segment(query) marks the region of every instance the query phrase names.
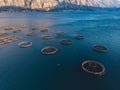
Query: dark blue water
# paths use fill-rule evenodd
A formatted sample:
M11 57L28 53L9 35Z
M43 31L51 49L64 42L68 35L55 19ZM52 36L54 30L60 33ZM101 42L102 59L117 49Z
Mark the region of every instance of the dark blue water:
M22 14L18 13L10 14L3 14L5 13L0 14L0 30L3 31L4 26L13 26L22 30L22 32L14 34L10 30L9 35L15 35L21 38L21 40L4 45L0 47L0 90L89 90L87 89L96 90L120 90L120 12L52 12L48 13L44 13ZM86 74L82 72L80 68L83 61L87 60L93 60L97 61L101 63L105 66L106 70L106 74L100 77L95 77ZM52 35L55 39L45 41L41 39L41 35L46 34L39 31L34 31L36 34L33 36L26 36L27 31L32 31L30 27L34 26L38 26L40 29L44 28L48 28L50 31L45 33ZM58 48L58 52L54 55L50 56L45 56L40 53L41 49L48 45L53 46ZM94 52L92 48L95 45L103 45L107 47L109 51L105 54L99 53ZM24 49L25 48L20 48L16 45L21 41L32 41L33 43L32 47ZM73 40L73 44L68 46L62 45L59 42L60 40L65 38ZM75 34L80 34L86 37L84 40L76 40L73 38ZM54 33L57 31L63 31L67 34L62 36L58 36ZM25 29L21 29L20 27L23 23L29 25L29 28ZM61 66L57 66L58 63Z

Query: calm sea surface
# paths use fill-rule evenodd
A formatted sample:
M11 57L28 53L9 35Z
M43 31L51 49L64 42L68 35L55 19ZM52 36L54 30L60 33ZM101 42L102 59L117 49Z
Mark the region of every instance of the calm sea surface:
M5 45L0 46L0 90L120 90L120 12L50 12L44 13L30 13L26 14L14 13L7 13L9 14L1 13L0 16L0 30L3 31L4 27L9 26L13 26L22 30L22 32L18 33L13 33L10 31L6 32L10 35L14 35L22 39ZM86 60L92 60L97 61L101 63L105 66L106 70L105 76L98 77L94 77L86 74L81 71L81 63ZM41 49L46 46L53 46L58 48L58 52L54 55L50 56L46 56L41 54ZM103 54L94 52L92 48L95 45L103 45L107 47L109 51ZM49 32L40 32L40 30L36 30L34 36L27 36L26 33L33 30L30 28L35 26L39 27L40 29L47 28L49 29ZM30 41L34 44L29 48L21 48L16 45L21 41ZM71 45L61 45L60 42L61 39L71 39L74 43ZM45 34L51 34L54 38L50 40L42 40L40 36ZM80 34L86 37L84 40L75 40L74 37L75 34ZM63 31L67 34L59 36L55 34L58 31ZM24 29L19 26L26 24L30 27L25 29Z

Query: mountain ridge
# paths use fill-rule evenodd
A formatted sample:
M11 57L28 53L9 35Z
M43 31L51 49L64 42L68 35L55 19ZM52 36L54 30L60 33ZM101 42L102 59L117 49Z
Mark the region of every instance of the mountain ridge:
M86 7L92 7L107 8L120 8L120 1L116 0L0 0L0 7L7 7L11 6L12 7L19 7L33 9L41 10L45 11L56 10L54 9L58 10L61 9L59 10L63 9L63 10L65 9L70 10L68 9L78 10L83 7L85 6Z

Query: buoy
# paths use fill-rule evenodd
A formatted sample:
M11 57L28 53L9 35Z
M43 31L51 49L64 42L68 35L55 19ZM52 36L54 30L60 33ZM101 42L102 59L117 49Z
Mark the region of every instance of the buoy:
M61 64L57 64L58 68L60 65Z

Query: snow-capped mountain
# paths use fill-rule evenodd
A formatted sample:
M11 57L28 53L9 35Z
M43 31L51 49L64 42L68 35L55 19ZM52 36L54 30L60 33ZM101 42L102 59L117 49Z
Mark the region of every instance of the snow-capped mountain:
M64 8L71 9L77 9L83 6L92 7L108 8L116 8L120 7L120 0L0 0L0 7L7 6L14 6L26 8L36 9L50 11L48 10L55 9L66 9Z

